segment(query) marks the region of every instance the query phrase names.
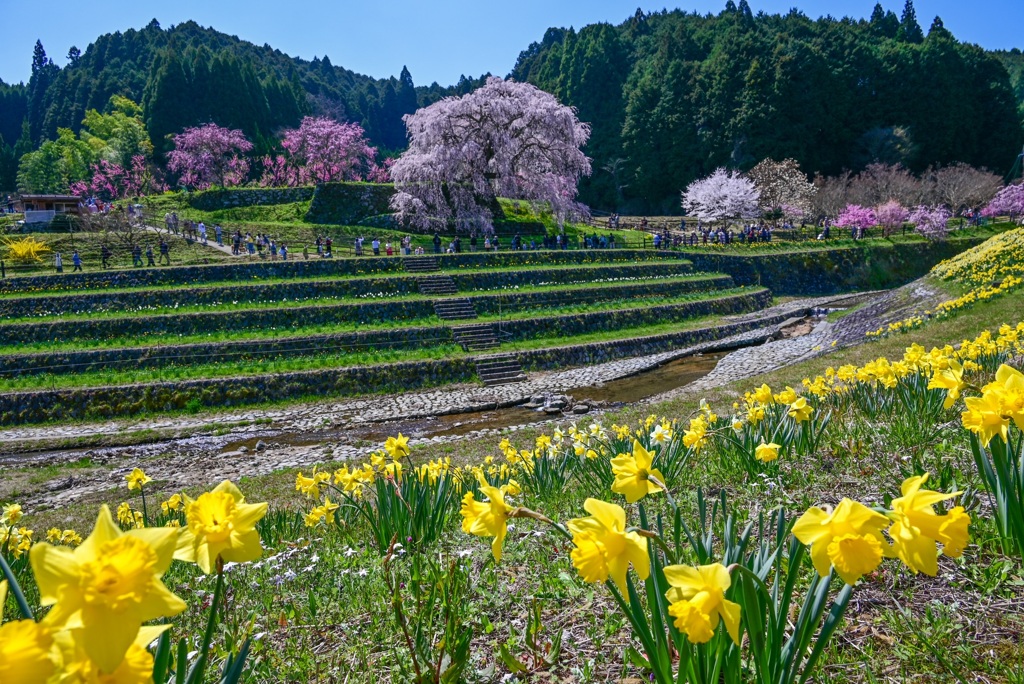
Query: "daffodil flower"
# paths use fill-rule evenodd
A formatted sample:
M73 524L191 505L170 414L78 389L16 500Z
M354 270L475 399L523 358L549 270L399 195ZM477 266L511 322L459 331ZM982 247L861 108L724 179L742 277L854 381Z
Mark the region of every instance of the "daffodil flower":
M780 445L773 442L768 444L762 443L755 448L755 458L761 462L768 463L777 460L780 447Z
M570 520L567 525L572 537L575 547L571 554L573 564L584 581L594 583L612 579L624 597L628 598L626 575L631 563L640 580L646 580L650 572L650 562L646 541L636 532L627 532L625 511L620 506L588 497L583 507L591 516Z
M487 502L476 502L473 492L468 492L463 498L460 512L462 516L462 530L466 533L483 537L494 537L492 544L492 553L495 561L500 562L502 553L503 542L507 532L507 520L513 509L505 503L502 492L497 488L490 486L480 486L481 493L488 498Z
M659 470L652 468L653 454L645 449L639 442L635 440L631 454L620 454L611 460L611 466L615 479L611 486L612 491L624 495L628 503L633 503L641 499L648 494L662 491L662 487L651 481L652 477L664 485L665 479Z
M160 579L170 565L174 554L177 531L169 528L149 528L122 532L114 522L107 506L102 506L96 524L88 538L74 550L42 543L35 545L30 554L31 565L39 588L41 606L53 606L45 620L56 628L82 629L81 646L103 673L116 669L136 637L141 624L154 619L173 616L185 610L186 604L167 589Z
M671 587L665 594L670 604L668 611L675 619L675 626L687 635L689 641L696 644L707 643L712 637L720 621L724 623L730 637L738 646L740 642L740 622L741 606L724 598L724 593L731 585L731 578L728 570L722 563L695 567L676 565L664 567L665 579Z
M968 541L970 518L963 507L956 507L943 515L935 514L934 504L956 497L960 492L948 494L921 489L928 477L927 473L921 476L909 478L903 482L901 489L902 496L892 501L892 510L888 516L894 521L888 532L893 541L893 548L897 556L913 571L936 576L938 551L935 542L943 543L943 555L955 558L961 556Z
M797 520L793 529L794 536L802 543L811 547L810 553L813 564L820 576L827 576L832 566L847 584L854 585L863 575L876 569L880 564L883 557L891 553L881 531L889 526L889 518L849 499L843 499L831 513L813 506Z
M226 562L247 562L259 558L262 552L259 535L255 528L256 523L267 513L267 503L248 504L236 486L226 480L211 491L201 495L195 500L185 497L187 527L182 528L174 558L188 562L194 562L207 574L212 573L218 558Z

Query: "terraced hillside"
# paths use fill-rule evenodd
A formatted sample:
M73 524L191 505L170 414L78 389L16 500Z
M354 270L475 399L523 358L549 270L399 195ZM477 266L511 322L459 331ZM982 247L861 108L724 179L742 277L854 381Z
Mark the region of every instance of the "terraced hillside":
M718 316L758 311L771 303L771 292L761 287L738 287L728 275L696 272L691 263L670 252L622 250L578 250L280 262L223 264L6 279L0 287L0 424L9 425L81 418L129 416L150 412L186 411L315 397L398 391L461 382L505 383L522 379L527 372L635 355L638 343L649 354L653 339L657 349L723 337L764 323L760 320L718 327Z

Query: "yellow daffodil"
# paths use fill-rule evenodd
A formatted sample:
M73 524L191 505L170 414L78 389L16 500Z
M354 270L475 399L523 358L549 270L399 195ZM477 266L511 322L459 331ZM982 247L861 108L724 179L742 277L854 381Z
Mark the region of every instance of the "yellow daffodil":
M46 534L47 543L56 544L60 543L61 539L61 532L58 528L54 527L49 529Z
M755 458L761 462L768 463L777 460L780 447L780 445L773 442L768 444L762 443L755 448Z
M736 645L740 644L740 605L724 598L725 591L731 586L731 578L728 570L722 563L695 567L676 565L664 567L665 579L671 587L665 594L670 604L668 611L675 619L676 628L685 633L691 643L699 644L709 642L720 621L725 623L726 630Z
M949 409L959 398L961 392L965 385L963 378L963 367L955 359L951 359L946 369L936 371L932 376L927 389L947 389L947 396L943 405L944 409Z
M71 630L58 634L56 638L64 661L62 683L133 684L152 684L154 658L146 647L159 637L171 625L159 625L141 627L119 664L111 670L105 670L92 660L83 646L85 637L82 630Z
M753 400L760 404L769 405L774 403L774 396L770 387L763 383L759 388L755 389L752 393Z
M800 397L790 404L788 415L792 417L798 422L803 422L809 420L814 410L812 406L809 405L804 397Z
M638 441L634 441L632 454L620 454L611 460L612 471L615 477L611 487L612 491L624 495L628 503L633 503L641 499L648 494L661 491L661 487L650 481L651 476L664 485L665 480L660 471L652 468L653 454L645 449Z
M2 514L0 514L0 523L7 525L13 525L19 521L23 516L23 510L21 505L15 503L4 505Z
M96 525L87 539L74 550L41 543L32 548L30 559L39 590L41 606L53 606L45 620L56 628L82 629L81 646L102 671L111 672L116 669L135 638L142 623L162 617L171 617L185 610L186 604L166 588L160 579L171 563L177 537L176 531L168 528L150 528L123 532L116 526L107 507L102 506Z
M509 479L507 483L499 488L502 493L511 496L519 496L522 492L521 486L519 484L515 479Z
M131 506L126 502L122 502L117 509L117 518L119 523L130 526L134 524L134 515Z
M318 498L320 494L320 487L330 481L331 475L326 472L318 472L315 467L313 473L307 477L300 471L296 476L295 490L301 492L311 498Z
M499 489L491 486L480 486L481 493L489 500L485 502L477 502L472 492L468 492L463 498L460 512L462 517L462 528L463 532L477 536L486 537L494 537L492 544L492 553L496 562L501 560L503 541L507 533L507 519L513 508L506 504L502 493Z
M393 459L397 460L410 454L410 450L408 446L408 438L399 433L397 437L388 437L385 443L384 448Z
M267 513L267 503L248 504L236 485L226 480L211 491L201 495L195 500L185 497L187 527L181 530L175 558L188 562L194 562L206 573L212 572L219 556L224 562L246 562L259 558L262 552L259 535L255 528L256 523Z
M885 555L889 555L888 545L880 532L890 524L887 517L849 499L843 499L831 513L813 506L797 520L793 529L794 536L802 543L811 547L810 554L815 568L821 577L827 576L831 567L835 567L837 573L848 584L853 585L863 575L876 569Z
M646 580L650 572L650 562L646 541L635 532L626 532L626 513L620 506L588 497L583 507L591 516L571 520L566 524L572 535L575 547L571 554L573 564L584 581L593 583L613 580L624 597L628 600L628 591L626 587L626 576L630 563L641 580Z
M962 414L962 422L965 428L977 434L979 439L983 445L987 445L994 437L998 436L1007 441L1010 420L1003 415L1002 403L997 391L990 390L985 392L981 397L968 397L964 399L966 409Z
M797 395L794 389L787 385L782 392L774 395L774 398L777 403L788 405L792 405L797 399Z
M55 643L52 628L47 624L42 624L26 619L7 623L0 626L0 681L4 684L53 684L59 680L61 663L60 654ZM0 582L0 599L4 598L6 593L6 582ZM0 600L0 608L4 602Z
M61 543L70 546L76 546L82 543L82 538L75 530L67 529L62 531L61 536Z
M135 468L125 478L127 482L129 490L141 490L144 485L152 482L152 478L146 475L143 470L139 468Z
M894 521L888 532L893 541L893 549L898 557L913 571L935 576L937 572L937 552L936 542L943 543L943 555L955 558L961 556L968 541L970 518L963 507L956 507L944 515L938 515L934 510L934 504L956 497L960 492L946 494L921 489L928 478L928 474L904 480L901 488L902 496L892 501L892 510L888 516Z
M164 514L168 515L174 512L181 510L183 506L183 500L181 494L174 494L167 500L161 503L161 508Z

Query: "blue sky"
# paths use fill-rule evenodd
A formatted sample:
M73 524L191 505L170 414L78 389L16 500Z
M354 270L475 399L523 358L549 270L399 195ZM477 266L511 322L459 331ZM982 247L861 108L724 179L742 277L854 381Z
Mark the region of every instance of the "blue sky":
M376 77L396 75L407 64L417 85L454 83L461 75L508 74L521 50L541 39L548 26L580 26L596 22L620 23L640 7L652 12L667 5L637 0L456 0L442 2L422 0L250 0L177 0L157 3L134 0L55 0L46 3L4 0L3 38L0 42L0 78L9 83L28 79L33 45L40 38L50 57L63 66L69 46L83 49L100 34L144 26L154 17L165 27L190 19L257 44L268 43L286 53L307 59L328 54L333 64ZM917 0L914 7L925 31L937 14L958 38L993 49L1024 48L1024 0ZM876 0L749 0L754 12L783 13L795 5L812 18L822 15L867 17ZM726 0L689 0L681 9L703 13L720 11ZM900 14L904 0L884 0L883 6Z

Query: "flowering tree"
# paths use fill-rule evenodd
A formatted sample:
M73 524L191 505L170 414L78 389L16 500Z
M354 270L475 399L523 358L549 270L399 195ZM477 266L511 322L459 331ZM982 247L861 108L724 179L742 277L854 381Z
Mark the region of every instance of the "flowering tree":
M982 215L989 218L995 218L999 216L1008 216L1012 219L1016 217L1024 217L1024 184L1017 184L1009 185L1000 190L982 211Z
M806 177L795 160L789 158L779 162L766 158L752 168L747 175L753 182L759 193L759 205L764 215L776 221L783 217L792 218L796 215L801 216L810 210L812 199L817 189Z
M943 205L932 206L920 205L909 216L909 221L913 222L917 231L929 239L942 240L948 236L948 222L951 217L951 211Z
M293 187L299 184L299 177L298 170L284 155L266 155L259 160L262 168L262 174L258 184L264 187Z
M285 133L282 145L289 154L298 171L298 181L302 184L314 184L346 180L361 180L363 171L376 156L376 150L367 142L363 128L356 123L340 123L326 117L305 117L298 129L290 130Z
M708 222L725 221L732 219L756 217L760 211L759 204L760 194L754 183L737 172L719 168L710 176L692 182L682 194L682 205L689 215L696 216L699 220Z
M875 213L871 208L855 204L849 204L839 215L835 222L836 226L842 228L848 228L855 232L859 229L864 232L869 228L877 224L877 219Z
M395 158L387 158L379 166L375 161L371 162L367 175L366 180L373 183L389 183L393 181L391 171L397 159Z
M91 167L91 176L88 180L76 182L70 186L70 191L78 196L96 195L109 199L120 199L139 196L155 192L162 192L166 187L156 179L142 154L133 156L129 168L124 168L120 164L102 159Z
M182 185L204 190L214 184L224 187L240 184L248 174L249 164L243 155L252 150L252 145L240 130L227 128L212 123L199 127L187 128L181 133L173 136L174 150L168 153L168 169L179 175Z
M875 218L877 224L881 226L885 235L888 236L893 234L902 227L903 223L908 220L911 213L896 200L890 200L874 208Z
M397 191L391 206L403 218L424 229L444 226L453 221L458 229L491 230L497 196L548 204L559 221L588 211L576 201L578 179L591 173L590 160L580 151L591 133L588 125L579 122L574 109L559 104L555 97L529 84L491 77L484 86L460 98L449 97L404 117L410 140L409 148L390 169Z

